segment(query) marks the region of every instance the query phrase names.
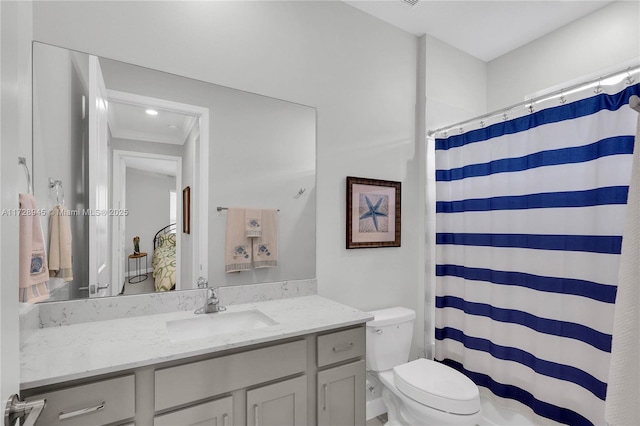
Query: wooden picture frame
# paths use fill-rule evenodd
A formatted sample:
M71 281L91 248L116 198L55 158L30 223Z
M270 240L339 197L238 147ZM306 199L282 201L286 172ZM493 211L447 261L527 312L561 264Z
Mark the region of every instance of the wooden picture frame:
M183 233L190 234L190 187L188 186L183 189L183 196L182 201L183 213L182 218L183 224L182 229L183 227Z
M346 239L346 249L358 248L401 247L401 182L354 177L349 176L345 179L347 184Z

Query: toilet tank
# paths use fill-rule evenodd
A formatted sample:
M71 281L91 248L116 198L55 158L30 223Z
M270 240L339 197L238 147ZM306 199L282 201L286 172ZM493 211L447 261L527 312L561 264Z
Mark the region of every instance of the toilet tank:
M366 342L367 353L366 353L367 367L374 371L384 371L405 363L408 361L413 333L413 324L416 316L413 310L401 307L393 307L369 312L375 318L366 324L367 329Z

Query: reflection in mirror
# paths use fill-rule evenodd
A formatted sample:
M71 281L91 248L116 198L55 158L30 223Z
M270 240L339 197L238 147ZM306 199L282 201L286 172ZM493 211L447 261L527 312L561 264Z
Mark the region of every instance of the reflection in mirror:
M48 211L60 204L69 215L72 246L72 269L59 272L49 281L52 301L194 288L199 275L206 277L212 286L307 279L315 277L315 109L299 105L35 42L33 52L33 146L34 192L40 206ZM226 211L219 206L278 209L278 267L228 274L224 272ZM48 217L41 220L48 245L51 240ZM190 233L183 232L183 212L189 212ZM183 206L183 190L190 187L190 208ZM60 183L50 187L49 180Z

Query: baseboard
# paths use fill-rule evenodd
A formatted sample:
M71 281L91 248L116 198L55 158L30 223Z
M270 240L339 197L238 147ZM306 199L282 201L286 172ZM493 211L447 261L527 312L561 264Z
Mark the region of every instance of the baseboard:
M135 275L139 275L147 273L148 274L153 272L153 268L148 268L145 270L146 269L141 269L139 272L135 271L133 271L125 273L125 278L129 278L135 276Z

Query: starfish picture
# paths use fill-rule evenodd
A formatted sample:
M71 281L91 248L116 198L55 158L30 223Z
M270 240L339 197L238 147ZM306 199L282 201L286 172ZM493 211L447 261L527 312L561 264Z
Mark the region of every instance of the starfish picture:
M379 211L380 205L381 207L382 201L387 197L380 197L374 206L369 197L365 194L364 198L367 204L368 210L358 218L362 221L366 219L371 218L376 232L380 232L379 231L378 217L388 217L387 213Z

